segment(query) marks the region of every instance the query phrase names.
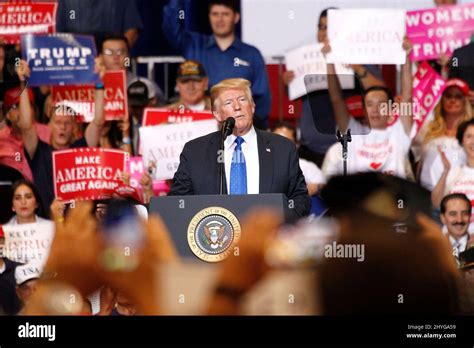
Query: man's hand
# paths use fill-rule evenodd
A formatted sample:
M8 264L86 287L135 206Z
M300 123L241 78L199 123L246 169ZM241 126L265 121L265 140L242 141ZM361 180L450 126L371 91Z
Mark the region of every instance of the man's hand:
M55 198L50 207L51 216L54 221L62 221L64 218L65 202L59 198Z
M16 71L20 81L25 81L27 77L28 79L30 76L31 72L27 62L24 60L20 60L19 65L16 67Z
M95 58L95 73L99 75L99 76L102 81L106 72L106 68L104 62L103 63L103 58L99 56Z

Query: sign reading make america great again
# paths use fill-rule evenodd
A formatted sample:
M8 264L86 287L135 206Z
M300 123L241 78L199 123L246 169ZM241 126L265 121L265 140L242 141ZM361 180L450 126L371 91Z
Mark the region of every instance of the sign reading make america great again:
M32 2L26 3L8 2L6 3L0 3L0 36L6 44L16 44L20 43L20 37L22 34L41 33L54 33L56 29L56 20L57 2Z
M21 46L23 59L27 61L31 71L31 75L28 81L31 86L48 85L71 85L94 84L100 82L99 76L94 72L96 51L94 39L92 36L83 35L63 34L35 35L28 34L21 37Z
M55 192L55 196L64 200L91 200L102 199L106 197L110 197L115 189L122 184L122 174L125 168L127 154L119 149L89 148L77 148L58 151L53 151L53 179Z

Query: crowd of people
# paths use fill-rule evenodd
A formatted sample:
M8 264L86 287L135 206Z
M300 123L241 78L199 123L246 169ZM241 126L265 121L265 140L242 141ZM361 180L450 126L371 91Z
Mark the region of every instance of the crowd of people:
M154 195L152 170L145 170L139 182L141 193L130 187L130 174L124 171L122 177L126 190L118 191L110 198L132 202L142 216L145 241L131 272L98 262L107 246L97 230L103 228L108 201L71 202L55 196L53 178L53 152L59 150L92 147L122 150L130 156L140 156L140 133L145 107L159 107L172 110L211 111L220 126L233 116L236 125L223 143L225 194L283 193L288 198L291 221L315 216L315 204L322 204L340 223L339 243L361 243L378 252L362 266L343 260L330 260L322 265L320 281L325 314L347 314L357 312L415 313L419 310L431 313L474 313L474 176L474 73L468 68L459 68L449 63L455 57L472 62L474 42L455 50L450 58L444 54L430 63L446 80L446 86L438 103L417 132L413 114L383 115L381 106L396 103L413 103L413 76L417 63L410 61L411 42L406 36L402 44L408 58L401 68L400 95L395 96L385 82L378 65L350 65L356 76L354 90L343 90L333 64L327 64L328 88L302 96L302 111L295 121L272 123L269 117L272 101L268 75L263 57L258 48L242 42L235 32L240 18L239 7L233 0L210 0L209 7L210 36L186 30L179 14L183 4L178 0L169 0L163 10L162 30L171 46L180 51L185 60L178 68L175 87L176 96L167 101L156 82L133 74L129 68L130 51L143 28L135 1L100 0L91 7L83 1L59 0L58 31L78 33L95 33L99 53L95 60L95 71L101 80L107 71L121 70L126 72L129 118L106 122L104 114L104 88L100 83L95 86L93 121L86 123L77 122L70 107L52 99L50 86L27 87L31 70L25 59L13 64L13 57L21 56L19 46L4 44L0 36L0 79L2 86L0 117L0 171L1 193L0 222L4 227L35 223L51 224L55 232L49 255L44 263L22 263L11 260L4 253L0 259L0 314L68 314L113 315L163 314L155 296L159 286L151 275L155 265L179 261L179 256L164 222L146 210ZM206 312L210 314L238 314L238 301L267 271L264 252L269 240L275 239L282 219L267 210L254 213L244 221L240 256L227 258L221 265L214 294ZM168 196L221 194L219 157L221 130L188 142L182 151L179 166L172 180L168 181ZM394 212L401 202L384 180L384 176L394 176L423 188L430 199L426 207L408 207L417 211L429 211L430 216L418 214L403 239L393 232L393 224L403 218ZM332 51L328 35L328 12L327 8L319 16L316 36L324 55ZM341 146L336 137L336 129L345 134L349 128L353 135L348 147L345 178ZM77 295L75 305L52 306L52 298L64 290ZM354 116L346 101L361 89L364 112ZM390 297L399 286L405 290L408 306L397 307ZM293 71L286 71L279 78L287 86L296 77ZM389 269L379 278L370 276L381 264ZM81 15L79 21L67 20L71 8ZM347 287L357 290L357 296L346 297ZM4 232L0 227L0 248L6 244ZM334 198L338 194L345 195L350 204ZM377 291L387 294L387 298L368 295ZM456 3L452 1L436 1L436 6ZM402 259L398 251L404 249L406 258ZM427 297L425 291L438 291ZM370 201L377 192L377 203ZM392 256L397 266L387 261ZM408 279L419 278L415 285Z

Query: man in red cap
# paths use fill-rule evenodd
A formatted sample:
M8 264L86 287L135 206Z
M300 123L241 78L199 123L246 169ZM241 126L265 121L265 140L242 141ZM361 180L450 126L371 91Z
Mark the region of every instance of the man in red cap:
M29 180L33 181L32 173L25 156L23 148L23 142L21 136L21 131L19 127L19 102L21 91L20 87L15 87L7 90L4 95L3 107L0 111L0 163L18 170L23 176ZM49 128L45 125L39 123L35 123L35 127L39 137L44 142L49 143L51 134ZM34 97L32 91L28 89L28 96L34 119L35 118Z

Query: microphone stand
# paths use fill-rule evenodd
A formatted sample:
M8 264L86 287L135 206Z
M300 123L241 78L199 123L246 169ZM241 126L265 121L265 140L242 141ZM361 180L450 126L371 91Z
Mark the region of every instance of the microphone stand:
M220 152L219 151L220 156L219 169L220 184L219 195L223 195L225 191L225 180L224 182L225 168L224 145L225 139L227 138L225 126L223 126L222 129L221 137ZM218 158L219 160L219 155Z
M225 186L225 160L224 147L224 143L228 135L232 134L235 124L235 119L231 117L224 122L222 129L221 136L220 152L218 153L219 171L220 182L219 195L223 195L226 189Z
M338 129L336 134L338 142L340 142L342 146L343 167L343 175L346 176L347 174L347 167L348 147L348 142L351 142L352 138L351 137L351 131L352 130L348 129L346 134L342 134Z

